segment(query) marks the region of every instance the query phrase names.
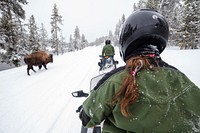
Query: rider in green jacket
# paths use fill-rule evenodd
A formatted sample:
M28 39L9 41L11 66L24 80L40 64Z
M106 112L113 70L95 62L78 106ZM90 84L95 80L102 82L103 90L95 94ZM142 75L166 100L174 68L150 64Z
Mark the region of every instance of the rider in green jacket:
M115 50L113 46L111 45L111 41L110 40L106 40L105 43L105 44L102 50L102 56L104 57L105 56L109 56L113 57L115 54Z
M111 45L111 41L110 40L106 40L105 43L105 44L102 50L102 57L100 67L100 71L103 67L103 65L104 67L108 58L112 58L110 59L114 61L115 50L113 46Z
M199 104L200 98L200 89L184 74L174 67L168 64L161 59L160 55L165 48L168 40L169 28L166 19L161 14L156 11L148 9L143 9L135 12L128 17L123 26L120 38L120 49L121 55L126 64L125 66L114 70L106 74L98 83L88 98L84 101L82 110L80 114L80 119L82 120L82 124L86 127L92 127L103 122L102 133L181 133L189 133L200 132L200 108Z

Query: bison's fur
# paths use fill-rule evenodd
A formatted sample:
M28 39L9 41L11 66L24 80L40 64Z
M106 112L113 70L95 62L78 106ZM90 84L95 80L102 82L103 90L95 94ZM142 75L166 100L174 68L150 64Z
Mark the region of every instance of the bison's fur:
M30 75L29 70L31 69L35 72L36 72L33 68L33 66L38 66L40 70L42 67L42 66L46 69L47 69L46 65L50 62L53 62L53 55L51 54L47 54L46 52L42 51L36 51L29 55L27 55L24 57L24 61L27 65L27 74Z

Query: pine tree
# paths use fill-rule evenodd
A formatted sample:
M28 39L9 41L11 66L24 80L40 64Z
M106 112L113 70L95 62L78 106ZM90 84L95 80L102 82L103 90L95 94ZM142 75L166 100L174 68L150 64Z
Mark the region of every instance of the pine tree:
M180 2L180 0L175 0L171 1L167 0L162 0L160 4L160 11L167 20L170 28L170 34L169 38L168 45L178 45L179 43L180 34L178 32L180 28L181 21L180 21L182 17L182 6Z
M114 39L114 36L111 30L110 30L108 35L108 39L111 40L112 43Z
M27 0L1 0L0 3L0 11L2 11L4 13L13 12L11 13L17 16L22 19L25 19L25 12L22 7L22 3L24 5L28 4Z
M138 9L138 8L135 2L133 6L133 11L139 10Z
M199 44L198 40L199 36L198 37L199 33L199 13L200 7L198 6L197 8L198 1L196 1L196 0L192 2L189 0L185 0L184 7L184 13L182 25L181 29L182 37L182 49L196 49Z
M64 41L65 39L63 36L62 32L60 32L60 45L59 50L61 53L62 54L64 53L64 49L65 45L64 47L65 43Z
M76 26L74 33L74 46L75 50L80 50L80 40L81 42L80 38L81 40L80 32L78 26Z
M82 34L81 39L81 49L82 49L88 46L88 41L86 39L84 34Z
M182 17L181 14L182 11L181 10L182 6L180 2L180 0L175 0L171 1L167 0L162 0L160 4L160 11L167 20L171 28L177 28L178 25L180 25L180 18Z
M17 51L18 55L22 56L27 55L25 54L29 52L26 50L28 42L28 36L27 38L28 34L26 28L25 29L26 24L22 23L24 22L18 21L19 22L18 26L19 24L19 33L18 37L19 35L19 40L17 46Z
M28 48L27 48L29 52L32 52L40 50L41 47L39 41L38 29L37 25L35 21L34 15L32 15L29 20L28 28L29 30L29 41Z
M134 6L133 11L135 11L142 8L146 8L146 2L147 4L146 0L139 0L138 4Z
M195 45L197 45L196 49L197 48L200 48L200 1L199 0L195 0L195 4L196 2L195 7L195 14L196 12L195 17L196 17L195 22L197 28L196 33L197 33L195 37Z
M25 12L22 7L22 4L27 4L27 1L25 0L1 0L0 3L0 14L1 12L0 19L0 36L4 36L2 37L5 38L5 42L3 47L6 52L5 54L0 57L2 61L7 63L10 64L12 63L15 64L17 59L17 62L21 60L14 58L19 51L18 52L20 46L19 41L20 43L20 33L21 35L19 28L20 30L21 19L25 19Z
M147 0L146 7L147 8L156 9L154 10L159 10L159 8L160 0Z
M121 19L120 19L116 25L115 32L114 33L114 37L113 41L115 46L117 46L119 41L120 35L120 33L122 26L126 19L124 14L123 14Z
M56 3L55 5L54 3L53 12L51 16L51 20L52 19L51 23L50 23L52 27L51 29L52 37L51 39L52 43L52 48L55 49L55 54L56 52L58 56L59 54L59 43L58 32L61 31L60 26L59 28L59 24L62 25L63 25L62 22L63 22L61 14L60 16L58 10Z
M48 35L43 23L41 23L40 32L39 36L40 38L40 42L41 50L47 51L46 50L47 45Z
M68 47L68 51L75 51L74 44L74 38L73 40L71 33L70 36Z

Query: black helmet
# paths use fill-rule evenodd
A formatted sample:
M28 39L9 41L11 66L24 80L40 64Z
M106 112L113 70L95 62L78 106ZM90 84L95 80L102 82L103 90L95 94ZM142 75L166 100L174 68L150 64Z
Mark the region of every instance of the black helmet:
M130 59L130 54L133 54L130 52L133 52L144 45L151 45L156 46L160 54L165 49L168 39L169 31L169 27L167 22L165 18L159 13L155 10L151 9L141 9L137 11L136 11L128 17L123 26L122 29L119 42L120 50L120 54L125 62L129 57Z
M106 40L105 42L106 46L107 44L111 44L111 41L110 40Z

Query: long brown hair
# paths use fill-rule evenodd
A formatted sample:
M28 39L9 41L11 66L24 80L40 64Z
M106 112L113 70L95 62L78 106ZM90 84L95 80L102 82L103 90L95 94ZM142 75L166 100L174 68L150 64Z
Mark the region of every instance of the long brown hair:
M121 112L123 116L127 117L131 115L128 110L128 106L136 102L139 96L139 92L137 86L136 78L137 72L141 70L142 69L151 69L150 58L149 56L137 56L139 57L134 57L130 59L126 62L126 69L130 70L130 74L125 78L121 88L120 89L114 96L112 100L112 104L116 104L119 103L121 108Z

